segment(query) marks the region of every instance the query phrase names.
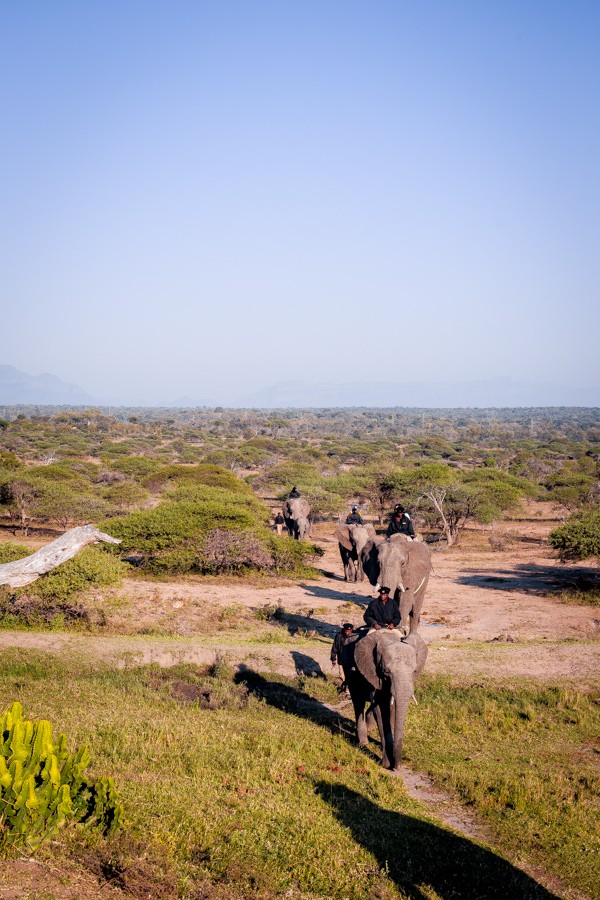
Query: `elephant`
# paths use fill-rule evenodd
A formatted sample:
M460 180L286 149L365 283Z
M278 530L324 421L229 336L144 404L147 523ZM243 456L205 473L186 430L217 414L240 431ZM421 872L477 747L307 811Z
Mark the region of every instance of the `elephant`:
M335 536L338 540L339 548L344 570L344 575L347 582L364 581L364 576L361 557L362 550L369 540L375 541L375 532L371 525L340 525L336 528Z
M299 497L297 498L289 498L283 503L282 512L286 526L291 536L297 540L302 540L308 536L310 531L310 522L308 517L310 512L310 505L306 499Z
M342 651L342 665L355 712L357 734L359 745L365 747L368 743L368 733L372 715L377 723L381 740L382 756L381 762L384 767L394 770L399 767L402 757L402 747L407 710L414 688L414 680L421 672L427 659L428 649L423 639L415 633L403 638L399 631L373 630L367 633L365 629L361 629L350 636ZM372 705L365 714L369 700Z
M401 620L400 625L412 633L417 631L431 567L431 552L427 545L419 541L414 541L402 534L396 534L381 542L370 541L364 546L361 554L363 569L372 585L384 585L389 587L391 596L399 601Z

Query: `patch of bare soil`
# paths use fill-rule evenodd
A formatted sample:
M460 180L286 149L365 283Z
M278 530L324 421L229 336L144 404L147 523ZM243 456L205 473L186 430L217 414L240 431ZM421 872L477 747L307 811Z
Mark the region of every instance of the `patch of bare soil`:
M111 886L104 878L99 878L84 868L72 862L60 860L58 861L25 858L0 862L0 900L122 900L126 895L120 890Z

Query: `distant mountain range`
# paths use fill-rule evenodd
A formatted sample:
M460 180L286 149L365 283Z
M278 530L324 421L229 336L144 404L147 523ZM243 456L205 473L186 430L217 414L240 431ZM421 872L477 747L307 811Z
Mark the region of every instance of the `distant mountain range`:
M7 405L67 405L72 406L96 404L96 400L76 384L64 382L56 376L49 373L33 376L20 371L11 366L0 365L0 404Z
M281 382L221 405L230 407L254 408L385 407L434 408L588 407L600 407L600 387L580 388L554 384L538 384L506 378L497 378L463 383L438 383L416 382L397 383L383 382L378 383L358 382L340 384L322 383L312 385L301 382ZM133 400L98 399L85 392L79 385L65 382L50 373L33 376L6 365L0 365L0 405L105 406L161 406L173 408L214 407L219 401L194 399L192 391L171 402L157 400L154 404Z
M311 385L300 382L282 382L244 397L239 402L239 406L261 408L375 407L459 408L495 408L558 406L600 407L600 387L580 388L554 384L535 384L506 377L460 383L436 383L418 382L390 383L386 382L374 383L358 382L342 384L326 383Z

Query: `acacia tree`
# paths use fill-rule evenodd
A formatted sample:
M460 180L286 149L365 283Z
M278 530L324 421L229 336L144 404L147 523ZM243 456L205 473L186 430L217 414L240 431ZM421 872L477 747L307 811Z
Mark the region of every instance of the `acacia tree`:
M443 463L426 463L410 469L400 470L386 477L384 486L390 497L401 501L406 505L417 509L434 527L438 527L450 546L455 544L468 521L474 519L483 522L491 522L506 510L516 505L521 497L535 489L525 481L492 468L482 468L467 472Z

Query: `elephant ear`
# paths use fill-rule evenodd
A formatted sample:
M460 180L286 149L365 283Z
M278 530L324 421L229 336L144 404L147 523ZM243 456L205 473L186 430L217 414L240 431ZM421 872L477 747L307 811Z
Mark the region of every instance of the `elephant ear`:
M361 559L364 572L372 585L376 585L378 581L380 570L378 551L378 544L370 539L365 545L361 553Z
M374 527L370 522L364 526L366 528L368 535L368 540L374 543L377 537Z
M348 526L339 524L335 532L335 536L341 546L348 551L352 551L352 544L350 540L350 535Z
M382 685L382 681L377 671L376 658L376 651L378 632L373 631L357 642L355 649L354 658L356 666L365 679L376 689L381 689Z
M428 654L428 647L424 640L416 633L412 633L405 638L404 642L412 646L415 651L416 657L416 663L414 672L417 677L424 668Z

